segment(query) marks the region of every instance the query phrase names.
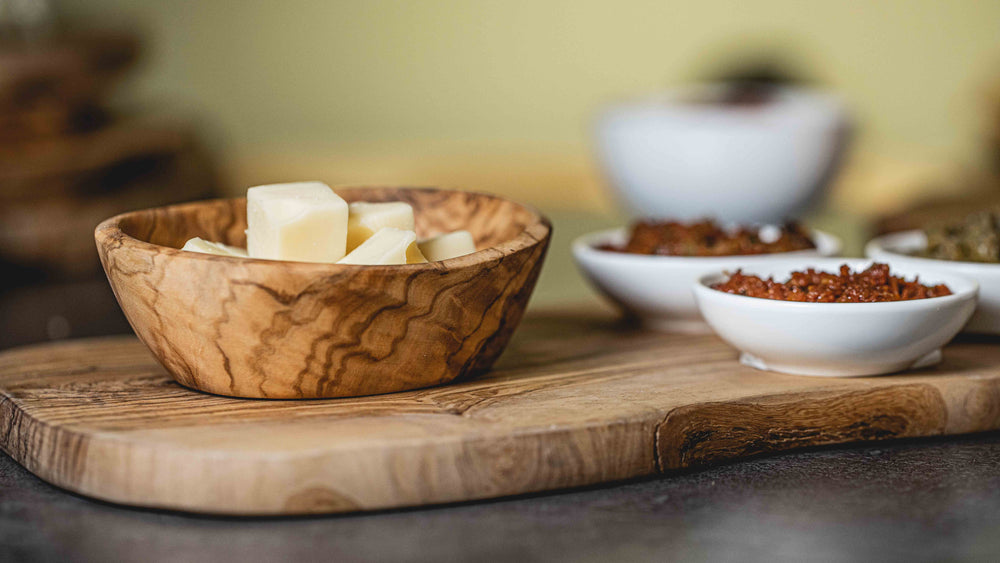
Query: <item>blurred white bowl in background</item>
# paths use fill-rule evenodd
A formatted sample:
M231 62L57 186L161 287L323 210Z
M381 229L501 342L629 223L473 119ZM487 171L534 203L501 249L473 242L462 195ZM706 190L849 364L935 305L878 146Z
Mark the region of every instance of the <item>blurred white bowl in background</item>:
M600 116L596 124L597 150L602 167L619 199L634 216L686 220L709 217L736 223L774 223L799 216L823 191L839 164L848 140L848 117L842 102L830 93L800 88L776 87L769 101L755 105L735 105L692 101L720 98L729 86L720 84L707 84L673 89L657 96L610 106Z
M627 313L639 319L645 327L655 330L694 333L706 333L711 331L700 315L690 286L706 274L721 271L734 271L739 268L751 269L778 259L832 256L838 255L842 246L838 238L816 230L811 233L817 249L771 254L706 257L639 255L599 249L604 244L624 245L628 238L628 229L618 228L591 233L577 238L572 245L572 252L578 267L592 285Z

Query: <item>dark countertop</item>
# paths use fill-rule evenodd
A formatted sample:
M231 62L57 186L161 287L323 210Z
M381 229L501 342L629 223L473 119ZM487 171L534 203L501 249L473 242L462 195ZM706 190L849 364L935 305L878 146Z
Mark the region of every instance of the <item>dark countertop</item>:
M0 454L0 560L175 561L467 561L668 561L883 561L1000 560L1000 432L981 435L800 452L745 461L699 471L596 488L466 504L375 513L306 518L228 519L124 508L90 500L59 490L37 479L4 454Z

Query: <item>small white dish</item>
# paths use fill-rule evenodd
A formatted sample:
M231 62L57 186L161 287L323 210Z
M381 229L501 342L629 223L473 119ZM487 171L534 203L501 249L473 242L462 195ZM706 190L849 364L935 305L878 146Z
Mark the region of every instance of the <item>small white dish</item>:
M696 102L717 97L729 86L711 83L677 87L652 96L612 105L603 110L595 124L596 152L611 187L630 213L637 216L694 219L709 216L733 223L772 223L800 215L823 191L840 162L849 138L848 113L839 98L828 92L805 88L778 87L768 102L750 107Z
M704 323L690 289L692 284L706 274L743 267L749 269L776 260L792 257L802 258L838 255L841 248L840 240L832 235L818 231L811 231L816 249L776 254L711 257L661 256L639 255L598 249L605 244L624 245L628 238L628 228L617 228L587 234L576 239L572 245L572 252L577 265L586 278L602 293L626 312L636 317L647 327L655 330L694 333L707 333L712 330Z
M731 294L712 289L710 285L725 280L725 274L720 272L704 277L692 287L700 309L706 320L720 337L741 352L741 363L760 369L807 376L844 377L887 374L911 368L923 367L939 361L941 348L959 332L974 311L978 285L975 281L953 273L922 268L916 269L889 262L891 273L911 280L917 275L923 284L947 284L953 294L948 296L908 301L869 303L807 303L764 299ZM785 281L793 271L801 271L810 267L835 273L846 262L855 272L871 266L872 260L816 259L799 260L744 268L744 273Z
M924 232L917 230L894 233L875 238L865 246L865 255L874 260L891 262L916 269L926 268L956 273L975 280L979 283L980 289L976 311L963 332L990 334L1000 334L1000 264L952 261L927 258L912 255L926 249L927 239Z

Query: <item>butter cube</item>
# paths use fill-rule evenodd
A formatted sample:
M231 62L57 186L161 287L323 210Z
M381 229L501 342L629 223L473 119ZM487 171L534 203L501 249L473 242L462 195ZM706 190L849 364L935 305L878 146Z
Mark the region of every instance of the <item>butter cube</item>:
M418 246L421 252L428 261L438 261L456 257L476 252L476 248L472 235L468 231L460 230L440 235L420 242L419 241Z
M335 262L346 255L348 204L325 184L318 182L301 182L251 187L247 193L247 249L250 257L277 260L288 260L310 262Z
M198 237L194 237L187 241L181 250L195 252L218 255L240 257L246 258L248 255L246 250L221 243L207 241Z
M402 230L414 231L414 215L412 207L408 204L403 202L372 203L366 202L356 202L349 204L348 232L347 239L347 253L351 252L382 228L390 227Z
M416 242L416 234L412 231L408 231L390 227L386 227L378 231L339 262L341 264L376 265L410 264L427 262L418 248Z

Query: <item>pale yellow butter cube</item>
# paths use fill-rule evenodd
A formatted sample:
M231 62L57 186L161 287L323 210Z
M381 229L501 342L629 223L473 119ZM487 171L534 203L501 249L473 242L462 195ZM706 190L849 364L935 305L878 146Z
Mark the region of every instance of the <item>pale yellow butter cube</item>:
M251 187L247 193L247 244L249 256L255 258L312 262L336 262L346 255L346 247L348 212L348 204L328 186L319 182L301 182Z
M249 254L244 249L216 242L207 241L198 237L194 237L187 241L181 250L195 252L218 255L240 257L246 258Z
M379 230L388 227L409 231L414 231L414 215L412 207L404 202L390 202L380 203L356 202L349 204L348 232L347 239L347 253L351 252L367 240Z
M388 227L378 231L339 262L341 264L372 265L383 265L423 263L427 261L421 253L416 244L416 235L413 231L409 231Z
M419 241L418 246L421 252L428 261L440 261L476 252L476 248L472 234L464 230L460 230L440 235L420 242Z

